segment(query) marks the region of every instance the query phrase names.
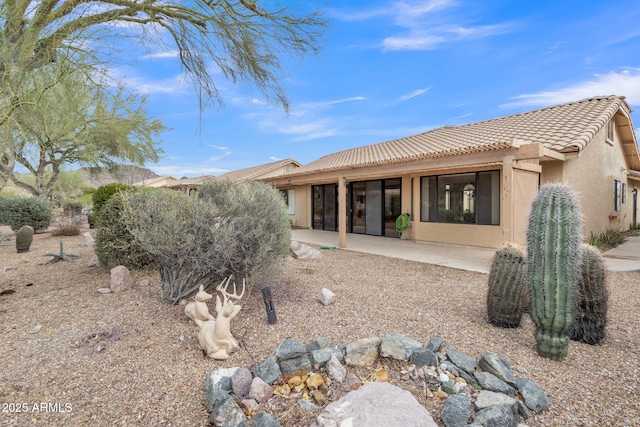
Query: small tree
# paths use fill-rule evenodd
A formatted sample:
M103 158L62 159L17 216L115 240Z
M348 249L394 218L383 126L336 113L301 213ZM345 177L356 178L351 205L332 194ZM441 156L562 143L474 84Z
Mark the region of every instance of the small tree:
M231 275L246 278L250 289L258 275L267 274L287 255L290 239L290 228L284 203L276 190L263 184L249 183L238 185L227 183L204 185L204 192L199 195L190 195L165 189L149 192L126 192L121 194L124 204L122 219L138 243L156 258L160 270L161 282L161 300L174 304L196 293L200 285L210 290L221 278ZM217 196L209 198L213 193Z

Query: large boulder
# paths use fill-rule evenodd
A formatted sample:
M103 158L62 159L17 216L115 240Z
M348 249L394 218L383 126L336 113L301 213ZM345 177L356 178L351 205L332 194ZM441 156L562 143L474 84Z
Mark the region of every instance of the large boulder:
M411 393L391 384L382 382L368 382L355 391L349 393L326 407L317 418L312 427L322 427L346 425L355 426L392 426L436 427L437 425L429 413L415 398Z

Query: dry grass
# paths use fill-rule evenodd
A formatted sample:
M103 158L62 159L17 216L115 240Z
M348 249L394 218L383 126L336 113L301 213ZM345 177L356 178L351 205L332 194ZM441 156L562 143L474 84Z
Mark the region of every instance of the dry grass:
M505 330L489 325L485 311L487 275L345 251L327 251L321 260L288 260L277 279L258 285L231 326L242 349L223 362L206 359L197 346L197 327L184 316L183 307L163 304L158 299L158 280L156 272L136 273L136 280L151 278L152 285L117 294L99 294L96 289L109 286L109 271L87 265L92 254L91 248L80 247L81 236L63 237L65 251L82 257L76 261L47 264L49 258L41 255L58 251L59 238L38 233L28 254L16 254L13 240L0 244L0 291L10 291L0 295L1 342L0 401L4 410L11 404L26 404L28 413L0 413L0 425L97 426L208 426L208 415L204 403L204 381L206 373L218 367L245 366L252 369L266 357L274 354L279 344L287 337L306 343L322 335L330 338L332 342L345 344L356 339L399 332L421 341L437 336L445 338L448 347L476 356L489 349L509 359L516 374L535 381L549 394L551 409L524 421L529 426L640 426L639 372L640 348L640 273L611 273L609 279L611 294L608 336L604 344L593 346L572 342L565 362L555 362L536 356L532 322L527 318L519 329ZM275 399L263 409L277 413L283 426L309 426L319 411L306 414L291 401ZM443 402L426 398L413 384L402 382L399 373L403 363L382 359L378 362L389 366L394 383L413 392L438 421ZM269 326L259 287L270 285L278 322ZM316 299L323 286L331 289L339 296L335 303L324 308ZM44 402L52 412L35 412L32 405ZM361 376L371 373L361 369L355 372ZM342 395L336 390L331 400Z

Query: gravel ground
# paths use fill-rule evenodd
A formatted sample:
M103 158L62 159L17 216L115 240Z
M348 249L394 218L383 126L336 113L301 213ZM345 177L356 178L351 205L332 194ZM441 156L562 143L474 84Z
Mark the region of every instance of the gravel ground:
M306 344L319 336L329 337L333 343L345 344L358 339L398 332L423 342L432 337L443 337L448 347L476 357L489 349L509 359L516 374L538 383L547 393L551 403L550 409L523 422L530 426L640 426L640 310L640 273L612 273L608 276L611 296L608 336L603 344L594 346L571 342L566 361L556 362L537 356L531 321L526 317L519 329L503 330L488 324L485 305L488 275L340 250L324 252L322 260L287 260L278 277L260 284L243 303L243 309L232 323L232 331L242 347L226 361L207 360L197 346L197 327L183 315L183 307L160 303L156 272L135 272L136 281L147 278L153 284L117 294L100 294L96 289L109 286L109 271L87 265L92 255L92 247L80 247L81 236L63 237L65 252L81 256L77 261L48 264L43 254L59 252L59 238L46 233L36 235L29 253L16 254L14 240L0 244L0 322L1 328L0 425L95 426L209 426L204 400L205 374L218 367L244 366L252 369L268 356L273 356L282 339L291 338ZM351 371L363 378L379 366L388 366L392 382L413 393L438 422L443 402L435 398L429 399L416 387L399 379L403 363L380 358L376 367ZM262 408L277 414L283 426L309 426L320 411L305 413L293 402L276 397ZM260 287L270 285L278 322L268 325ZM337 302L325 308L316 299L322 287L328 287L338 295ZM330 401L342 396L336 391Z

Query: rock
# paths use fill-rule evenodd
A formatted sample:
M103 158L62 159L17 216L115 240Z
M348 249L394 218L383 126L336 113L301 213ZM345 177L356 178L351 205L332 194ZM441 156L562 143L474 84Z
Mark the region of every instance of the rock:
M364 338L347 344L346 347L345 361L347 365L369 366L374 363L378 356L378 350L382 340L382 338Z
M437 338L430 338L425 344L424 348L428 349L437 353L444 341L444 339L443 338L439 338L435 337Z
M9 266L3 268L3 272L6 272L14 270L14 268Z
M520 420L516 412L514 412L511 406L506 404L500 404L498 405L494 405L483 409L477 412L474 418L474 423L486 427L517 427Z
M249 398L253 399L259 403L263 403L269 400L269 398L273 395L274 387L268 384L263 380L261 378L256 376L252 380L249 393Z
M28 332L30 334L34 334L40 332L41 328L42 330L42 325L39 324L31 328Z
M252 427L281 427L281 426L276 416L272 414L264 412L260 412L255 414L252 418Z
M112 292L111 288L99 288L96 290L100 293L105 294L112 293Z
M270 385L274 383L281 375L280 368L274 358L268 357L257 367L253 370L253 375L262 379L266 383Z
M151 282L150 281L149 279L144 279L140 281L139 281L137 285L139 287L144 287L149 286Z
M314 411L317 407L315 403L309 399L299 399L298 404L303 410L308 411Z
M277 350L276 353L277 360L280 361L295 358L304 355L307 353L306 347L299 342L294 340L289 339L285 339L280 345Z
M305 353L305 355L285 360L281 360L279 363L280 369L283 376L286 377L294 375L301 375L312 371L311 361Z
M457 394L456 393L455 385L456 383L452 380L447 380L441 384L442 390L443 391L449 395Z
M512 409L515 414L518 410L518 402L513 398L504 394L485 390L481 390L475 401L475 405L478 410L480 410L491 406L504 404L509 405Z
M320 374L312 374L307 378L306 383L307 388L310 390L318 389L325 384L324 379Z
M243 399L249 396L253 378L251 372L246 368L240 368L233 374L231 382L232 384L232 389L234 393L239 399Z
M337 296L331 290L327 288L323 288L320 293L318 297L321 303L325 306L329 305L334 302Z
M311 394L316 402L319 406L323 406L327 404L327 401L325 395L319 390L312 390Z
M329 338L325 337L321 337L317 338L311 342L306 346L306 351L310 353L310 352L328 347L330 346L330 342Z
M413 352L422 348L422 344L419 342L411 338L399 333L390 333L383 336L380 346L380 356L385 357L389 357L398 360L409 360Z
M93 246L94 242L94 239L89 232L86 232L82 234L82 238L80 243L79 246L82 247Z
M297 241L291 241L290 250L293 256L298 259L318 259L323 257L322 253L316 249L313 248L307 245Z
M120 292L128 290L132 288L134 284L134 281L130 274L129 270L124 266L120 265L115 267L110 270L111 277L110 278L110 289L114 292Z
M477 380L481 388L487 390L502 393L512 397L516 396L516 390L505 382L500 379L494 375L490 373L486 372L475 372L474 375Z
M346 375L346 369L340 362L335 354L332 355L329 361L326 365L326 371L329 377L333 380L337 382L342 383Z
M310 353L313 369L317 370L325 366L330 359L333 354L341 361L345 360L344 359L345 351L345 347L341 345L337 345L333 347L327 347L316 350L311 351Z
M231 379L233 375L239 368L235 367L236 368L219 368L208 373L205 382L205 398L207 406L209 412L212 412L215 402L226 399L231 397L228 392L232 389Z
M427 348L424 348L413 351L409 359L409 363L414 365L421 366L438 366L438 359L435 353L431 350Z
M535 383L523 378L518 378L516 382L517 387L523 398L527 407L537 413L543 410L549 409L549 401L547 396L543 390Z
M400 426L433 427L437 426L428 411L415 399L411 393L389 383L370 382L365 384L357 390L350 392L337 401L330 403L318 416L312 427L345 426Z
M471 399L463 394L455 394L449 396L446 401L442 410L441 419L446 427L461 427L466 426L470 416L471 416Z
M219 405L215 406L211 414L210 418L217 427L238 427L246 424L247 420L243 411L233 398L231 398L226 400Z
M456 351L452 349L447 349L446 354L449 359L453 363L459 368L462 369L469 374L472 375L478 365L478 361L473 357L464 354Z
M96 266L99 264L99 260L97 256L97 255L94 254L87 265L90 267Z
M256 412L261 408L256 400L249 398L245 398L247 399L242 399L240 402L240 406L250 412Z
M514 375L509 362L498 354L490 351L487 351L482 354L479 364L479 366L484 372L488 372L494 375L512 387L517 387Z

